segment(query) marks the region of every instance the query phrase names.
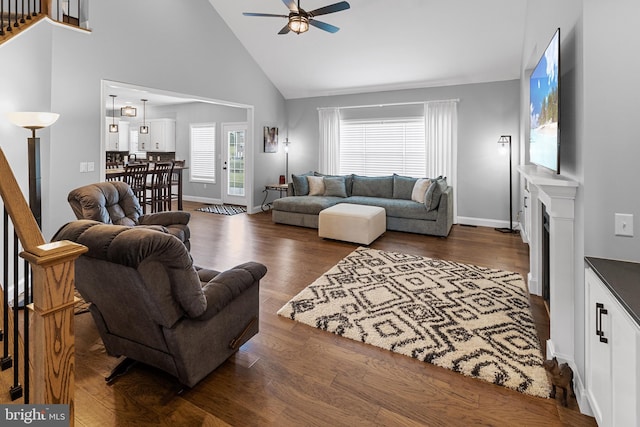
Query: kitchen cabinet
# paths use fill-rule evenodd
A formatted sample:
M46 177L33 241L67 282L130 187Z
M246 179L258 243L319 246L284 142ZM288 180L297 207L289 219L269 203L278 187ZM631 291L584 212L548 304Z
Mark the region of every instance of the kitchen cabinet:
M146 122L146 124L149 128L149 134L139 134L138 139L139 148L141 151L164 152L175 152L176 140L176 121L172 119L151 119Z
M639 264L595 258L587 258L587 266L585 270L585 322L585 339L586 351L585 356L586 392L589 403L599 426L638 426L640 421L638 402L640 398L640 359L640 328L634 307L627 305L625 298L631 297L630 303L637 304L638 299L632 295L640 296L640 289L637 285L640 274Z
M109 126L113 123L113 119L107 116L106 121L106 139L106 146L105 151L129 151L129 121L120 121L116 120L116 124L118 124L119 131L117 133L113 133L109 132Z

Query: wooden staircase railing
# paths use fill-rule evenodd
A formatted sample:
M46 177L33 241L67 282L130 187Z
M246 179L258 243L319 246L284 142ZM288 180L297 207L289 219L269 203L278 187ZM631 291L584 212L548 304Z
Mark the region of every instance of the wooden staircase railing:
M15 233L23 249L19 255L30 263L33 284L32 295L33 303L28 305L30 316L25 316L24 333L29 333L29 352L23 357L28 357L31 374L24 381L30 383L29 392L25 392L25 402L36 404L68 404L71 426L74 422L74 368L75 364L74 329L74 269L75 261L87 248L72 242L65 241L46 244L42 234L20 189L2 149L0 149L0 193L5 211L12 222ZM14 311L18 308L14 298L13 308L3 306L4 310ZM0 389L0 401L6 401L3 395L9 393ZM4 329L2 337L6 340L11 331ZM0 283L5 292L8 283ZM12 340L21 339L21 336L13 336ZM25 277L25 288L29 279ZM3 269L9 268L4 264Z
M85 2L89 0L0 0L0 44L10 39L31 26L46 17L63 24L78 28L82 28L82 21L81 17L84 12Z

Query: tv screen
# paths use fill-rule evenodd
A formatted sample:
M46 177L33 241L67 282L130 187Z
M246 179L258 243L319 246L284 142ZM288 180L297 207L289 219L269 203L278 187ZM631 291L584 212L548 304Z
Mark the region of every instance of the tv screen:
M556 173L560 174L560 144L559 111L560 29L558 29L532 73L530 79L530 129L529 152L530 162L552 170Z

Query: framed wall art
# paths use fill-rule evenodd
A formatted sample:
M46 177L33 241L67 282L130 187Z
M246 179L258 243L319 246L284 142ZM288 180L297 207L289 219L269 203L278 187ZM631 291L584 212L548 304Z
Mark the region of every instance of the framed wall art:
M274 127L264 126L263 130L264 142L264 153L278 153L278 128Z

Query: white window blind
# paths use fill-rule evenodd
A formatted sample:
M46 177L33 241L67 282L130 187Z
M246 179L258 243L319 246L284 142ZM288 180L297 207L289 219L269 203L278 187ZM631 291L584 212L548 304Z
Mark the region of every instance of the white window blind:
M356 174L368 176L376 176L389 175L395 173L402 175L417 177L423 177L426 173L425 140L425 126L423 117L385 120L340 120L340 174Z
M215 123L206 123L204 124L191 124L190 127L190 181L208 183L215 183Z

